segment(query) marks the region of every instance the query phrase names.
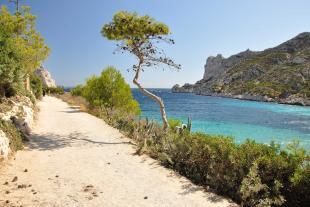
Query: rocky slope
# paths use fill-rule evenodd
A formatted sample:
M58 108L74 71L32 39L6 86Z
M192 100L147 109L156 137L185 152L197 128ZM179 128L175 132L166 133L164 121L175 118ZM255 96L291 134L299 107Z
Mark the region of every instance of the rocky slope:
M28 97L16 96L9 99L3 100L0 103L0 161L7 158L11 151L11 145L13 141L12 138L13 135L12 132L6 134L5 131L7 131L3 128L3 122L9 122L13 124L15 128L23 134L25 138L29 136L31 128L33 124L34 112L34 106Z
M261 101L272 101L289 104L310 105L310 33L306 32L298 35L292 39L277 46L263 51L255 52L248 50L232 56L228 58L224 58L220 54L215 57L212 56L208 58L205 67L205 71L203 79L193 84L186 84L181 87L178 85L173 86L172 92L188 92L202 95L219 96Z
M40 68L36 70L36 73L41 79L44 87L53 88L57 87L55 80L54 80L48 70L44 68L41 66Z

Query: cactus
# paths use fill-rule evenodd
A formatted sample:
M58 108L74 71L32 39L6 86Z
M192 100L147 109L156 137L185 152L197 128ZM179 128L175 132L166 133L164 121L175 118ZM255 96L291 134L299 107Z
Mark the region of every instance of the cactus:
M188 116L187 129L190 133L191 132L192 122L191 118L189 117Z

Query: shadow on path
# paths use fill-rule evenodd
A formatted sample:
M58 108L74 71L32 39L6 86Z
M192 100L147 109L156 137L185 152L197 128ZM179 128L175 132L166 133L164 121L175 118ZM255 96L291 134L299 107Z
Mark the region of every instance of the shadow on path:
M133 145L135 144L129 141L127 142L123 141L117 142L112 142L96 141L91 139L82 133L74 132L67 135L62 135L50 133L38 134L32 134L30 140L27 144L28 148L32 150L38 150L42 151L49 150L55 150L67 147L81 146L86 144L98 146L110 145L114 145L127 144Z

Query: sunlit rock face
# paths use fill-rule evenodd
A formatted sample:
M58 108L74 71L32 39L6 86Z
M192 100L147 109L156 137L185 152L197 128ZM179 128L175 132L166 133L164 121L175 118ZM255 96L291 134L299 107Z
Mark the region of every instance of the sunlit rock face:
M194 84L186 84L182 86L176 85L172 88L172 92L178 92L182 93L187 92L201 95L231 97L234 98L261 101L273 101L283 103L301 105L310 105L310 89L309 85L310 75L310 32L304 32L289 40L275 47L260 51L255 51L247 50L229 57L225 58L220 54L208 57L205 65L203 78Z
M56 87L56 83L54 79L52 77L48 70L44 68L41 66L40 68L36 70L36 73L41 79L44 87Z
M230 58L225 58L220 54L219 53L216 57L212 56L208 57L206 63L204 67L204 73L203 80L212 80L213 78L217 78L224 74L228 69L237 64L247 60L251 58L255 55L259 54L259 52L254 52L249 49L245 51L229 57Z
M23 134L26 139L30 135L32 124L33 126L34 118L34 106L30 99L27 97L21 96L17 96L12 98L8 101L9 106L10 104L10 109L7 111L1 111L0 114L0 120L2 121L9 122L13 123L18 130L23 133ZM9 135L4 133L4 131L0 129L0 160L2 159L6 159L8 156L11 150L10 151L9 140Z
M8 156L10 151L9 144L9 140L6 136L4 132L1 129L0 132L0 160L2 159L6 159Z

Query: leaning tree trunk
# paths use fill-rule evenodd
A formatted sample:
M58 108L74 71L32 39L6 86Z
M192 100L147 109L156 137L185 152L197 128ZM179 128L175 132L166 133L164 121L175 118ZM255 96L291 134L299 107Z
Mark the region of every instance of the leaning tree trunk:
M134 76L133 82L137 87L138 85L139 90L145 95L149 97L158 103L160 107L161 116L163 123L163 128L165 131L167 130L169 125L168 122L164 104L161 98L152 93L144 88L138 81L140 71L140 67L138 67L136 71L135 78Z

